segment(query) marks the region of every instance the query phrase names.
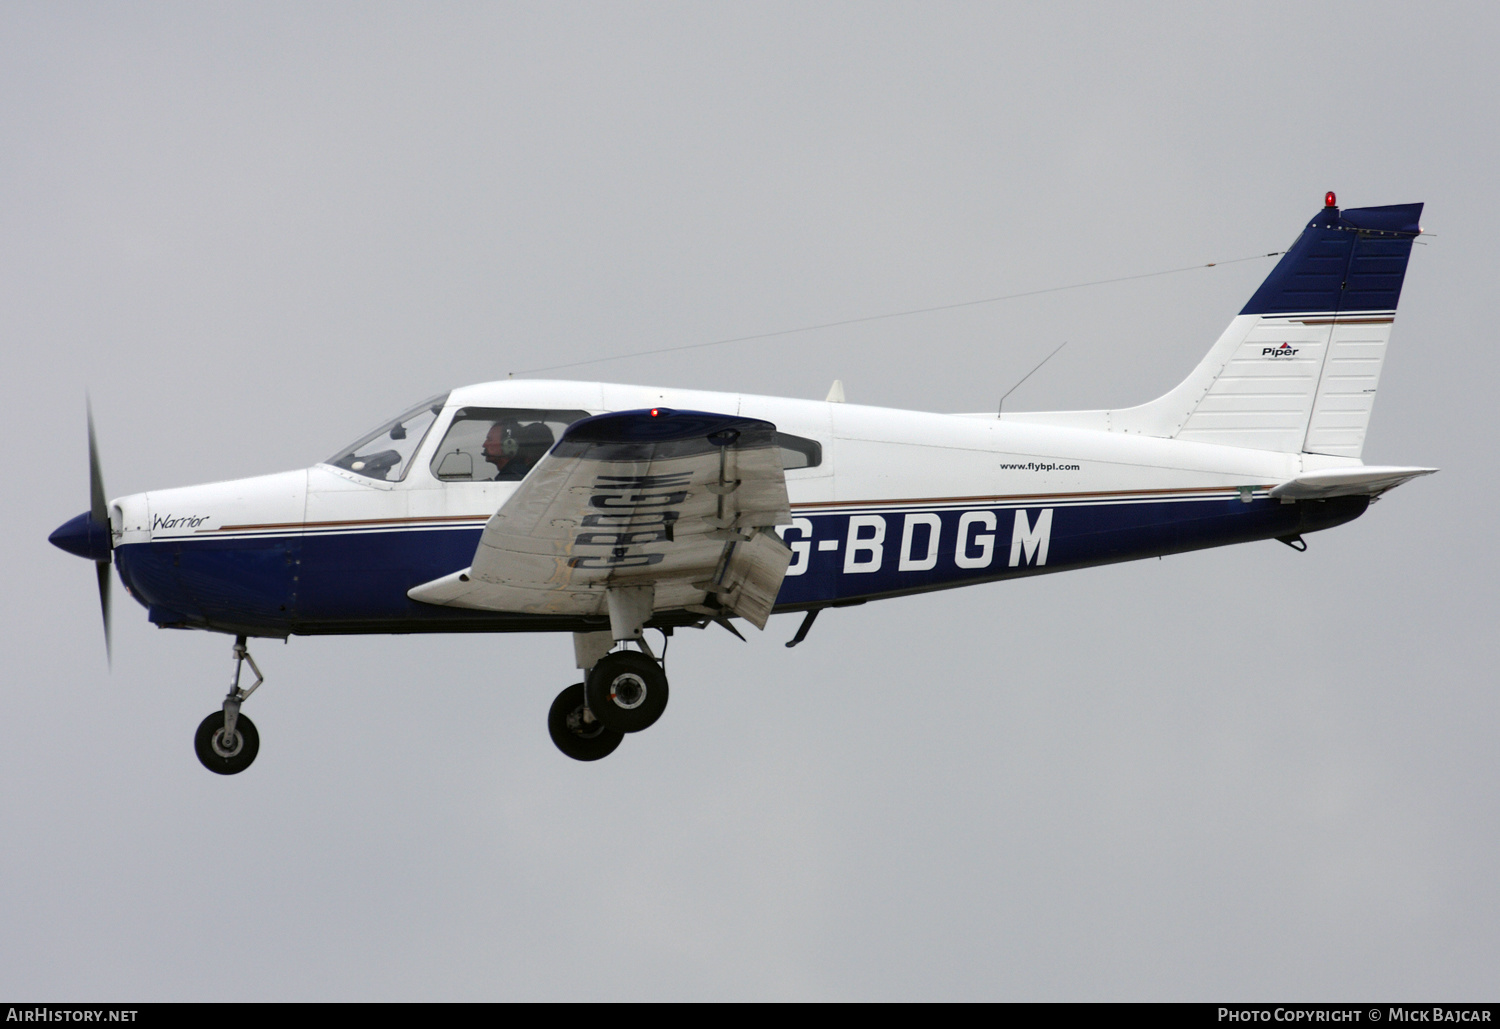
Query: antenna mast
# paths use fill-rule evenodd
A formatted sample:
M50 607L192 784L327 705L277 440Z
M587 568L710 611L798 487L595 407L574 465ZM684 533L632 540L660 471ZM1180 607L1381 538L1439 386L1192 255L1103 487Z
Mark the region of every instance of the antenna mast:
M1066 340L1057 347L1001 397L997 410L997 421L1003 414L1003 404L1005 399L1068 344Z

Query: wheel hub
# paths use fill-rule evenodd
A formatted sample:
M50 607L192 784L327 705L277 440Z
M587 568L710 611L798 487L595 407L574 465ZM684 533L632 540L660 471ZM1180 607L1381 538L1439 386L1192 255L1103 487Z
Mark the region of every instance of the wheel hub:
M605 729L604 724L595 720L590 720L585 717L585 710L581 705L568 714L566 721L567 728L574 735L584 739L592 739L601 735Z
M615 678L611 683L609 693L611 701L618 707L625 710L632 710L644 703L647 693L646 684L642 678L632 673L626 673Z
M244 737L237 731L233 734L232 746L225 747L225 732L222 728L214 733L211 744L212 748L217 755L224 758L231 758L239 754L244 745Z

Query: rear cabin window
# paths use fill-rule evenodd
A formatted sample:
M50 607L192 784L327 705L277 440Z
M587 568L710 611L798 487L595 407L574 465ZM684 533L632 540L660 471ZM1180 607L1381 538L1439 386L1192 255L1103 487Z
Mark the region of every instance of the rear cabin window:
M467 407L457 411L431 463L432 474L440 481L458 482L519 481L547 453L571 423L590 416L587 411Z
M781 452L783 470L789 470L818 467L822 460L822 447L817 441L781 432L777 432L776 439Z

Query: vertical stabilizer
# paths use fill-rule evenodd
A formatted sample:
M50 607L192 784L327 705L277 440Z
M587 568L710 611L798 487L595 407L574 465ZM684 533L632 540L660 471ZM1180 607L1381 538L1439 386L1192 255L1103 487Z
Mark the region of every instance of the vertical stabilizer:
M1422 203L1339 211L1330 192L1327 204L1312 220L1192 374L1165 396L1139 407L1101 413L1109 430L1290 453L1306 452L1356 458L1360 456L1413 241L1418 234ZM1029 420L1056 420L1042 414Z

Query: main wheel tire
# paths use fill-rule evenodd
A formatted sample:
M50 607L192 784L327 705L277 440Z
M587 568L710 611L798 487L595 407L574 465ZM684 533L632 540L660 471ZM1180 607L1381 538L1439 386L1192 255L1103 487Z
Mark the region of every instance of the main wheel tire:
M586 689L590 711L603 723L625 733L639 732L653 725L664 711L668 700L667 679L658 662L639 651L619 651L604 655L588 673Z
M225 715L221 709L209 715L200 723L195 736L195 749L200 762L210 771L223 775L236 774L248 768L258 754L259 742L258 733L252 721L243 714L237 715L234 738L226 743L224 737Z
M590 722L584 721L585 688L583 683L577 683L563 690L554 701L548 714L548 729L554 743L563 754L578 761L594 761L607 756L615 750L623 739L623 733L597 720Z

